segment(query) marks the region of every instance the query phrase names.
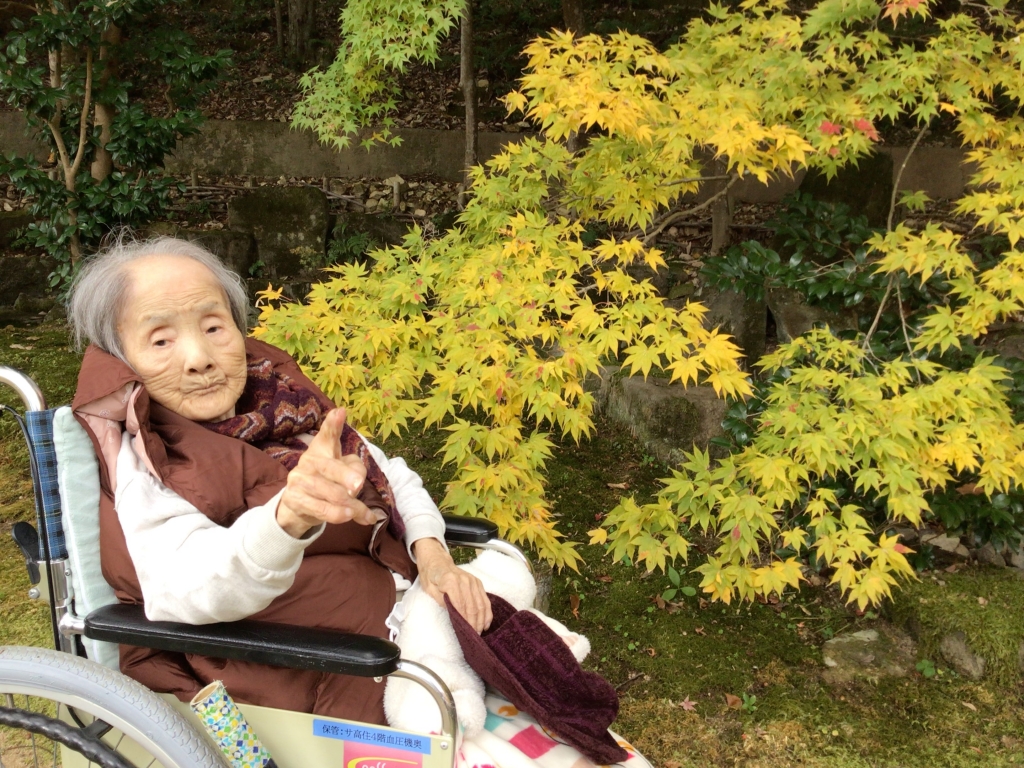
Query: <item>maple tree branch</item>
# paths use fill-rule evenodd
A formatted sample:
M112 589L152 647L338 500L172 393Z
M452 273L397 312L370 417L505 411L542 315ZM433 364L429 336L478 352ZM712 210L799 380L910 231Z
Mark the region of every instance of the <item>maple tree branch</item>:
M732 179L734 174L724 174L726 175L705 176L691 177L663 183L659 186L668 187L682 184L708 181L722 181Z
M923 137L928 132L929 124L925 124L919 131L902 162L895 178L892 191L886 229L888 233L892 231L899 185L910 158ZM896 275L890 275L887 286L874 317L871 325L864 339L862 347L865 351L869 349L870 340L877 328L896 280ZM906 338L906 331L899 286L896 285L899 304L899 310L905 338ZM907 338L908 352L910 347L909 338Z
M912 155L923 137L928 131L930 123L926 123L918 133L904 158L894 181L886 227L887 231L892 231L894 217L897 201L898 190L904 172Z
M646 232L638 231L631 232L628 236L636 236L636 234L644 234L644 245L649 245L663 230L676 221L710 207L716 201L727 194L734 184L738 182L740 178L739 174L734 173L727 176L730 180L723 188L699 205L683 210L679 210L666 215L660 221L653 229Z
M871 325L863 341L862 349L867 350L869 349L870 340L877 328L895 281L895 275L890 275L887 286Z
M896 285L897 297L897 303L903 335L908 349L908 355L912 350L911 344L907 329L907 324L902 303L901 289L898 281Z

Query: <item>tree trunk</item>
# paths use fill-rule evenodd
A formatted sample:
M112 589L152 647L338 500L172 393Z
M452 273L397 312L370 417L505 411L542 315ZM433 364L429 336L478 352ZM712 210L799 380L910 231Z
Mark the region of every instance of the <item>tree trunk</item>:
M94 125L100 127L100 138L90 170L93 179L101 181L109 176L114 168L111 153L105 148L111 137L111 128L116 112L115 105L97 102L95 106ZM99 80L99 92L106 86L111 77L116 76L118 64L116 47L121 43L121 29L111 23L101 36L99 58L103 65Z
M581 0L562 0L562 9L564 26L566 30L572 32L577 37L585 33L584 24L583 4Z
M316 0L288 0L288 41L290 57L296 66L306 65L310 55L310 42L316 15Z
M465 102L465 145L464 168L464 190L468 191L470 180L470 169L477 164L477 118L476 113L477 101L475 71L473 57L473 29L472 0L467 0L461 21L460 82Z
M277 45L279 52L284 53L284 48L283 18L282 16L282 0L274 0L275 24Z
M566 30L573 33L574 37L578 37L584 34L584 21L582 0L562 0L562 6L563 20ZM573 130L566 139L566 147L570 153L575 154L579 149L579 138L577 133Z
M717 255L730 244L730 228L732 223L733 203L731 194L727 193L715 201L712 205L712 240L711 255ZM710 167L710 175L717 176L725 176L728 172L727 163L719 159L713 161ZM707 181L709 194L714 194L719 192L729 183L725 180Z

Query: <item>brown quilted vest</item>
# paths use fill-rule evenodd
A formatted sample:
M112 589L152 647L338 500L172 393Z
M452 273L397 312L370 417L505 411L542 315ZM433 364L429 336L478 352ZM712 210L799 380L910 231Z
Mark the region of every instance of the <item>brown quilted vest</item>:
M286 485L287 468L258 448L240 440L215 433L151 401L144 390L135 399L135 413L139 423L139 433L153 468L165 486L187 500L219 525L229 526L248 509L266 503ZM114 492L97 436L78 410L141 380L124 362L91 345L85 354L72 407L78 419L91 435L101 468L100 541L102 573L122 603L142 604L143 595L114 506ZM386 522L375 531L373 527L354 524L328 525L323 535L306 550L305 557L321 554L366 554L376 562L412 580L417 572L404 544L390 533ZM252 338L245 340L248 354L272 360L275 369L291 377L315 394L327 410L335 406L303 373L288 353ZM172 654L122 646L122 668L161 663L182 669ZM360 496L366 505L386 510L387 506L368 482ZM309 605L309 626L316 626L317 606ZM394 601L393 592L379 595L380 599Z

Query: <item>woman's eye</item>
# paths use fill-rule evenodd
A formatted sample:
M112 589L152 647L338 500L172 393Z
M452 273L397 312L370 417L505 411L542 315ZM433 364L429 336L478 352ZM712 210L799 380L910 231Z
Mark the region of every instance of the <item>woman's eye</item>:
M213 333L218 331L222 328L219 326L211 326L207 331L207 333Z
M155 341L154 342L154 346L159 347L164 347L168 344L168 340L164 339L159 339Z

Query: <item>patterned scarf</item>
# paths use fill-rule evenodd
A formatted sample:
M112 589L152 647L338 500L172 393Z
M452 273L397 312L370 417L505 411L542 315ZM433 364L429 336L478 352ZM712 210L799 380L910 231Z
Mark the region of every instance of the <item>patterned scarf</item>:
M299 458L309 445L298 436L304 434L315 435L326 413L315 395L297 384L288 376L275 371L271 361L248 356L246 386L236 405L236 416L219 422L206 422L201 425L214 432L242 440L259 448L291 470L298 464ZM389 516L389 531L401 541L404 534L404 524L395 506L393 494L385 474L371 456L365 442L353 428L345 424L341 439L342 455L356 454L367 469L367 479L387 505Z

